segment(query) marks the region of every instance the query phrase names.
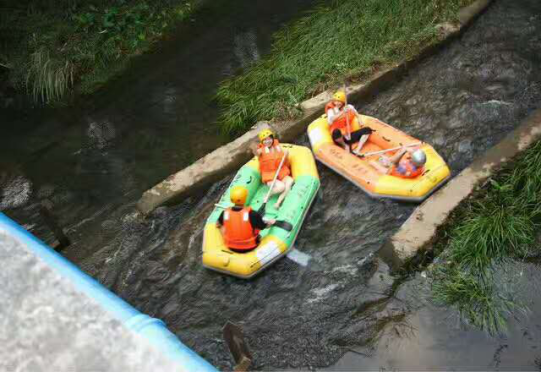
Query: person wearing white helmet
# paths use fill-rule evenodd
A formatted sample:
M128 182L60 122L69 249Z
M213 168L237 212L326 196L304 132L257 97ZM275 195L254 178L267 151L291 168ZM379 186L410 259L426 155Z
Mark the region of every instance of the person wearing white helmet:
M403 147L391 158L383 155L378 159L378 162L373 160L368 163L374 167L377 171L381 173L403 178L414 178L424 173L425 168L424 168L426 161L426 155L423 150ZM405 154L409 154L406 157Z

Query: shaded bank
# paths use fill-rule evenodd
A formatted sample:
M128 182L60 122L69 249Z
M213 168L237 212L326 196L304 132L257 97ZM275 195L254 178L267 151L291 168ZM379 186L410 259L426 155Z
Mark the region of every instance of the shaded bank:
M167 0L127 2L123 0L46 1L38 3L26 1L13 1L7 0L0 7L0 62L4 68L8 69L6 78L11 86L22 91L26 90L36 103L51 103L61 101L75 85L78 93L92 93L110 79L121 73L131 58L149 50L151 46L181 22L186 21L193 11L195 1L185 0L180 2Z

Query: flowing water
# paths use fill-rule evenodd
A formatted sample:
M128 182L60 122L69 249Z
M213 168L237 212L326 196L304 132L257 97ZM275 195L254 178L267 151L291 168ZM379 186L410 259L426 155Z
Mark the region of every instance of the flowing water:
M454 314L453 308L442 311L429 302L427 284L419 275L412 280L398 281L390 275L387 266L374 255L377 249L408 217L416 205L370 198L344 179L319 165L322 187L296 242L296 249L312 257L306 267L284 258L249 282L206 270L201 265L202 230L206 218L233 175L173 208L159 208L145 221L139 220L129 204L121 212L99 217L102 230L113 230L112 239L103 239L102 249L91 256L67 252L83 268L143 312L161 318L187 344L218 367L231 369L233 363L221 337L221 328L228 319L240 324L245 331L258 369L296 368L315 368L333 365L347 352L334 369L365 369L431 366L461 368L463 360L480 369L507 367L539 368L540 340L540 318L524 320L525 334L516 332L510 336L510 347L468 326L457 331L458 321L438 314ZM379 118L433 145L448 162L455 174L502 138L540 104L540 2L535 0L497 1L461 37L411 71L391 88L364 102L353 102L360 111ZM417 349L405 347L405 329L409 330L413 340L424 339ZM526 271L539 283L539 266L528 264ZM514 352L522 342L529 345L530 351ZM306 135L296 142L308 146ZM529 300L531 289L524 290ZM533 305L533 314L541 310Z

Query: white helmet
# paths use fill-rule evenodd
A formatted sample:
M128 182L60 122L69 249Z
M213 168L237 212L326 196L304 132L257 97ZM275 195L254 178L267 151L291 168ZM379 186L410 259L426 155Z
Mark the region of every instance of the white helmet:
M426 155L423 150L419 149L417 150L415 150L411 155L411 159L415 166L419 167L423 166L426 162Z

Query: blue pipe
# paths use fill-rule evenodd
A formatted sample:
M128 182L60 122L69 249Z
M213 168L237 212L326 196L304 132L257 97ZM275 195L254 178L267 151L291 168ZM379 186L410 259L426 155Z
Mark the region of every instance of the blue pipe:
M95 300L128 328L146 339L157 349L184 368L183 371L192 372L197 371L208 372L217 372L214 367L185 345L167 328L162 320L143 314L108 290L91 277L83 272L75 265L46 245L4 214L0 212L0 228L29 248L33 253L73 283L76 288Z

